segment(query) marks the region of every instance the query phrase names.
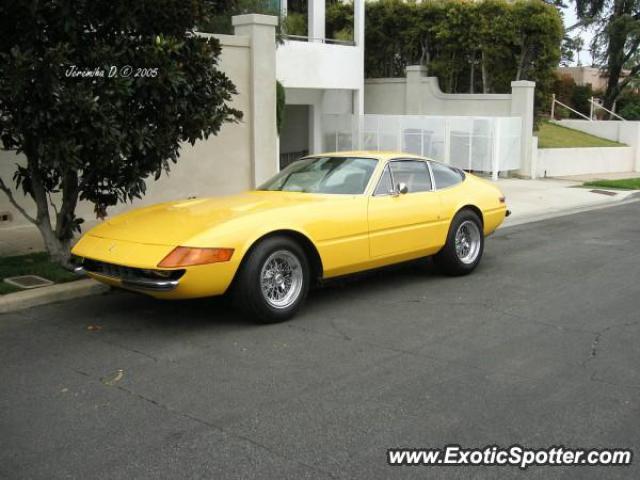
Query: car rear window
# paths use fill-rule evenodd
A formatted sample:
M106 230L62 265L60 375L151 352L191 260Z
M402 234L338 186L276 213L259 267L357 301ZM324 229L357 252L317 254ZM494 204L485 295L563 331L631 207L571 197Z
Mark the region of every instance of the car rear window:
M434 179L435 187L437 189L441 189L453 186L462 182L465 177L464 172L458 169L454 168L435 162L430 162L431 167Z

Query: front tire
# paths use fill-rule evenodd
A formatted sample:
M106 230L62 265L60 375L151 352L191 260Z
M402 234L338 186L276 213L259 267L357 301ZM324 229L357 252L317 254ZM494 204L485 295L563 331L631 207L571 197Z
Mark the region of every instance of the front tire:
M310 279L310 270L308 260L302 248L294 241L285 237L278 236L265 239L251 249L239 272L236 284L234 288L234 304L248 316L264 323L274 323L287 320L294 316L305 301L309 289Z
M484 235L482 222L476 213L471 210L462 210L454 217L449 230L446 243L442 250L434 256L434 261L437 267L444 273L448 275L455 276L465 275L470 273L476 268L480 261L484 250Z

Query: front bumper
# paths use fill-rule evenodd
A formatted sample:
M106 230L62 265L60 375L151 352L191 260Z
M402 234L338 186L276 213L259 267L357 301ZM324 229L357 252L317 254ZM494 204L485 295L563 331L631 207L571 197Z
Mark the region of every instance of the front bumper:
M178 287L180 279L185 273L185 269L173 270L163 270L132 268L86 258L82 260L81 265L76 268L76 272L83 271L93 276L105 277L117 282L124 288L128 288L138 290L145 290L159 292L168 292L174 290Z
M234 255L231 261L193 266L178 270L162 270L157 267L158 263L173 250L174 246L156 245L117 240L94 236L89 233L82 237L72 250L72 254L83 260L80 265L90 277L112 286L131 290L164 299L182 299L207 297L225 294L232 282L241 259ZM103 264L96 268L95 262ZM169 275L162 279L161 275Z

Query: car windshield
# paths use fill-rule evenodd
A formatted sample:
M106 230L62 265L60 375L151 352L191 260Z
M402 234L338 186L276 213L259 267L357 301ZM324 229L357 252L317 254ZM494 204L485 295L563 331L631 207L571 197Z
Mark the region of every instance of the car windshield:
M258 188L258 190L303 192L308 193L337 194L363 194L371 176L377 164L377 160L366 158L342 157L316 157L299 160L291 164Z

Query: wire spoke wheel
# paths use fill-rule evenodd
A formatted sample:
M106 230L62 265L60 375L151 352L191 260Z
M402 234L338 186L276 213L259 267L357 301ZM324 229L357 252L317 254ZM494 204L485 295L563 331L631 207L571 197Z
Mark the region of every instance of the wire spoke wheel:
M260 283L262 295L268 304L274 308L279 309L284 309L292 305L298 298L302 291L303 283L303 273L300 261L294 254L286 250L278 250L270 255L263 264L260 275Z
M455 251L458 258L462 263L471 264L476 260L480 251L481 243L481 234L478 226L474 221L466 220L459 225L455 235Z

